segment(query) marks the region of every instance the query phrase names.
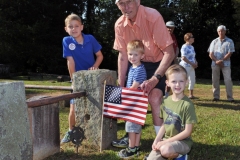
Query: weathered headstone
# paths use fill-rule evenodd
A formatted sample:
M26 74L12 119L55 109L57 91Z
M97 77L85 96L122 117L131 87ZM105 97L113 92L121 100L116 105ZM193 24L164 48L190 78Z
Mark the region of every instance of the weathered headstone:
M94 146L101 151L107 148L111 145L111 142L117 138L117 121L107 118L102 118L103 101L104 87L104 80L109 85L116 85L117 76L115 71L112 71L104 69L99 70L81 71L74 73L73 80L73 92L77 92L86 90L87 96L76 99L75 114L76 112L76 126L80 126L85 132L86 141L90 146Z
M41 160L56 153L60 152L60 141L59 120L59 107L58 103L53 103L55 104L51 104L32 108L28 108L29 117L32 136L33 150L33 160ZM34 96L27 100L28 102L43 99L48 97L50 96L46 96L42 95L43 96Z
M23 82L5 82L0 84L0 160L32 160L32 141L31 137L29 120L28 116L27 107L25 96L25 88Z

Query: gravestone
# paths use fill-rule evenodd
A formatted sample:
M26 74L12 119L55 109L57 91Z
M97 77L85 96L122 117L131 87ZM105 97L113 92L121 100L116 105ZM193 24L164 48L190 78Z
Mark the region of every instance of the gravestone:
M109 85L116 85L117 76L115 71L112 71L104 69L97 70L79 71L73 74L73 91L76 92L82 91L86 91L87 96L85 97L77 98L75 101L75 110L76 126L80 126L84 131L84 136L86 137L86 141L90 146L94 146L101 151L107 148L111 145L111 142L117 138L117 121L109 118L102 117L103 103L104 86L104 82Z
M28 108L29 119L30 123L30 127L32 135L33 153L33 160L41 160L56 153L60 152L60 141L59 120L59 104L57 103L52 103L54 104L50 104L36 107L32 108ZM48 98L50 96L46 96L42 95L40 96L34 96L27 100L27 102Z
M32 150L32 141L31 137L29 121L25 96L25 88L23 82L4 82L0 84L0 160L32 160L33 151Z

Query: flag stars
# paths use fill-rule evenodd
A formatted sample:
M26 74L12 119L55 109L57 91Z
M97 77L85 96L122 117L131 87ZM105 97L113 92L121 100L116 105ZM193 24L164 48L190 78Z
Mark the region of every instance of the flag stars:
M122 88L120 87L109 86L107 85L105 89L105 96L104 101L107 102L120 104L121 102L121 96Z

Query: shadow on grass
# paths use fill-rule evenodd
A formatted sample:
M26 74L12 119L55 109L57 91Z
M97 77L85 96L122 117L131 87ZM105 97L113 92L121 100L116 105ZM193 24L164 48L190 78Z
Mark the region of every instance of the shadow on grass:
M194 102L196 106L197 105L201 107L219 108L231 110L240 110L240 105L239 101L235 101L235 103L228 102L227 100L222 100L217 102L207 101L196 101Z
M47 158L44 160L122 160L117 155L120 150L124 148L118 148L111 146L107 149L100 153L100 152L89 149L89 147L82 147L82 145L79 149L78 153L77 153L73 151L61 151L61 152ZM145 140L141 140L141 150L140 155L132 159L136 160L143 159L145 155L151 151L151 147L153 140L151 139L143 139Z
M239 146L221 145L209 145L198 143L194 143L194 145L191 151L190 155L190 159L193 160L239 160L240 158L240 150ZM108 149L103 151L102 153L98 152L99 151L85 153L83 150L79 150L79 154L75 153L71 152L72 153L64 152L58 153L53 156L47 158L44 160L120 160L120 159L117 155L117 154L121 149L122 148L110 147ZM151 147L153 140L148 139L150 140L142 140L141 151L139 156L132 159L143 159L145 155L151 151Z
M196 83L199 84L208 85L212 85L212 79L196 79ZM240 85L240 81L232 81L233 83L233 85L238 86ZM224 82L224 80L220 80L220 85L225 85Z
M152 112L153 111L149 110L148 109L147 114L152 114Z
M239 160L240 158L240 148L239 146L221 145L209 145L198 143L194 143L194 145L190 154L190 159L193 160Z

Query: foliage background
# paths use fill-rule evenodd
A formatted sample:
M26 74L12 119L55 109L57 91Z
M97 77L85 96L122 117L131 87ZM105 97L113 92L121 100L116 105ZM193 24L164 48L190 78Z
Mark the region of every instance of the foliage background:
M67 35L64 30L64 18L71 13L76 13L82 17L84 24L84 33L94 35L102 46L102 51L104 55L104 61L100 67L115 70L117 69L117 57L118 53L112 49L114 38L114 23L121 14L114 2L115 0L43 0L39 1L33 0L17 0L13 1L5 0L0 0L0 64L11 64L11 72L20 72L24 73L33 72L39 72L61 74L68 74L66 64L66 60L62 58L62 38ZM238 38L240 32L239 28L240 22L240 18L238 9L240 4L240 0L175 0L175 3L168 5L166 0L141 0L142 4L156 9L161 13L165 21L173 20L177 25L175 32L178 42L180 48L183 43L183 35L188 32L192 32L195 38L194 46L199 64L196 74L198 78L211 78L211 69L210 67L211 61L208 55L207 50L211 41L218 36L216 31L217 25L224 24L228 29L227 34L235 43L236 51L232 57L232 78L238 81L240 73L238 69L240 56L239 53L240 43Z

